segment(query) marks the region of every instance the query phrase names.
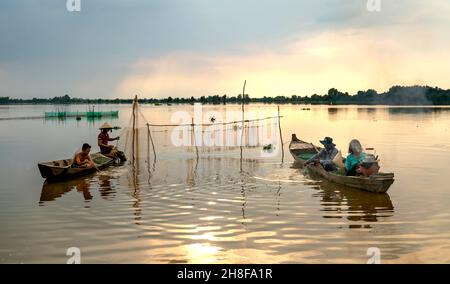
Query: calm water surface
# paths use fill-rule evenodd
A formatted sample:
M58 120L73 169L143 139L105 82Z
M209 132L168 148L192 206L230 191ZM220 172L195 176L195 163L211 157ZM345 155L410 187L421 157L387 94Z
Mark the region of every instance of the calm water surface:
M69 157L85 142L95 145L99 125L105 121L69 120L0 120L0 263L65 263L67 247L81 248L81 262L89 263L366 263L368 247L380 248L382 263L450 263L450 175L448 170L450 158L450 108L325 107L281 106L283 138L286 143L294 132L302 139L316 143L325 136L332 136L345 154L349 140L356 137L367 147L375 147L382 160L382 171L395 172L396 180L386 195L377 195L310 179L294 166L286 144L284 164L280 157L262 158L255 154L257 149L244 149L243 174L240 170L240 156L233 151L204 153L196 160L194 151L176 149L160 139L169 133L154 133L157 144L157 161L149 163L144 159L134 168L128 165L117 166L88 177L64 183L48 184L39 176L37 161ZM176 111L191 110L192 106L142 106L143 113L151 123L167 123ZM54 111L55 106L0 106L0 118L42 115L44 111ZM120 118L108 121L122 127L129 124L130 106L99 105L96 110L120 109ZM274 113L276 106L249 105L246 109ZM207 107L216 111L237 110L238 106ZM85 111L86 106L72 106L68 109Z

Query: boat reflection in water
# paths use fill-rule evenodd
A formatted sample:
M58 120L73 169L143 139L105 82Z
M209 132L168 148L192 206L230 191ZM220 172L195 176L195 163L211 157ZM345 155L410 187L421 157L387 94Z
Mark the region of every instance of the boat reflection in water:
M376 194L333 183L322 179L312 178L319 182L315 184L319 191L312 196L320 198L322 209L320 210L323 218L335 218L340 219L345 218L350 221L356 222L349 224L348 228L352 229L357 228L373 228L369 223L379 221L380 218L392 217L394 214L394 207L388 193Z
M45 202L54 201L59 198L75 189L77 192L81 193L85 201L89 201L93 199L93 196L91 190L96 187L99 191L99 192L102 199L109 200L113 198L115 194L115 191L111 185L111 177L106 175L99 175L94 177L86 177L68 181L60 182L51 182L45 181L43 184L39 203L42 207L45 203Z

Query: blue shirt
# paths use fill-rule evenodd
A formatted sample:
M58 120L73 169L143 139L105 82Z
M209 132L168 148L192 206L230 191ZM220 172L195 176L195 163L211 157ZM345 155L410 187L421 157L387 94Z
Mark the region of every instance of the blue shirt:
M331 162L338 153L338 150L335 148L328 150L324 148L320 151L320 152L316 154L307 161L307 163L312 162L310 161L318 160L321 162Z
M361 153L359 156L358 160L353 154L348 155L345 162L345 167L347 171L349 171L359 164L363 161L365 157L365 153Z

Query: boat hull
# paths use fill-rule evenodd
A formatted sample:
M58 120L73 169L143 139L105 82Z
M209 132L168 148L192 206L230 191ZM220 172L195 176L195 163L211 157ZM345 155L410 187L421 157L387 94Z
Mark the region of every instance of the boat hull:
M385 193L394 182L394 173L379 173L369 176L371 177L353 176L347 176L325 171L321 165L306 165L306 160L299 157L302 154L306 154L317 153L320 148L298 139L293 133L293 137L289 147L290 152L296 163L303 167L305 167L309 174L320 177L332 182L354 188L375 193Z
M97 171L95 168L71 168L71 159L64 159L62 160L58 160L38 163L38 166L41 176L49 181L61 181L74 179L83 176L91 174ZM95 153L91 156L96 165L100 170L108 167L117 162L117 159L107 157L99 153ZM95 160L101 158L103 162L96 163Z

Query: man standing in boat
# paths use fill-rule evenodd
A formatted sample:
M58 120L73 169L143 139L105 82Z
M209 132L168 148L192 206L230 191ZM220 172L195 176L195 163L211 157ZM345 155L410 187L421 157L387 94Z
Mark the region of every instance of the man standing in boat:
M98 145L100 148L102 154L111 157L116 158L120 158L121 161L126 161L126 159L124 153L112 145L109 145L108 142L111 141L119 140L120 138L119 136L112 138L109 137L109 133L113 128L109 123L105 122L99 129L101 130L100 134L98 136Z
M307 164L318 162L321 164L326 171L333 171L337 169L337 168L333 162L333 160L338 153L339 151L334 147L337 146L333 143L333 139L329 137L325 137L324 139L319 142L324 145L324 148L308 160L306 163Z

